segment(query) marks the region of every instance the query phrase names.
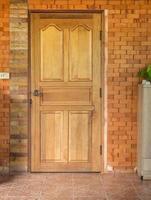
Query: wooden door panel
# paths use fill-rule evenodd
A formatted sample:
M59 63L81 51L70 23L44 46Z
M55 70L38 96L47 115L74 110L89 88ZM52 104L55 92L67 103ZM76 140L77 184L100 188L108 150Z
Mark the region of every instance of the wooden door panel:
M92 103L92 95L91 88L87 87L64 87L62 88L58 87L52 88L54 87L44 88L44 86L41 90L43 95L42 96L41 101L41 105L91 105Z
M91 143L91 116L90 112L85 111L71 111L73 112L69 112L69 162L90 162Z
M49 26L45 27L41 30L41 73L41 81L63 81L64 75L64 65L63 48L64 50L63 41L63 30L57 26L56 25L52 25L50 24Z
M70 81L91 81L92 79L92 31L90 27L83 25L79 25L75 27L73 27L70 31L70 53L69 57L70 77Z
M50 161L53 162L63 161L63 144L62 143L64 135L63 134L64 129L63 126L63 112L52 111L50 112L42 112L41 115L41 128L40 132L41 150L41 161L44 162Z
M101 101L100 97L101 75L101 46L100 42L101 20L101 15L85 13L81 14L66 14L62 13L52 14L49 13L45 14L40 13L38 14L32 14L32 35L31 39L32 45L32 49L31 94L35 90L39 90L38 96L32 96L32 104L31 109L32 113L31 154L31 168L33 172L57 172L61 171L72 172L70 171L96 172L100 171L100 150L101 136L100 138L101 129L100 125L101 119Z

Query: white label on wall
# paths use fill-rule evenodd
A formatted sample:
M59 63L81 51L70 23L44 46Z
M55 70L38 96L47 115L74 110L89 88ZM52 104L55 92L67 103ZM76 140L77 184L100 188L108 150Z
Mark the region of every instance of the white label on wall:
M0 72L0 79L9 79L10 78L10 74L7 72Z

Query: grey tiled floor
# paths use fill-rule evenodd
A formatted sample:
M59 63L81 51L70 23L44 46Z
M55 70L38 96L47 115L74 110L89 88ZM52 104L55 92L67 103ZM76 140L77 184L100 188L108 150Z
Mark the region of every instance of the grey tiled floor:
M95 173L89 174L91 173L61 173L31 174L30 173L26 174L15 175L8 177L0 177L0 200L151 200L151 181L142 181L134 174L106 174L102 175Z

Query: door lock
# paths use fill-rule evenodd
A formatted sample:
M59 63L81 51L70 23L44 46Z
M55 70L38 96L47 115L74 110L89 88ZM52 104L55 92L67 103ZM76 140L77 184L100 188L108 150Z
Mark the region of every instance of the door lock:
M42 96L42 92L38 90L34 90L33 95L34 96Z

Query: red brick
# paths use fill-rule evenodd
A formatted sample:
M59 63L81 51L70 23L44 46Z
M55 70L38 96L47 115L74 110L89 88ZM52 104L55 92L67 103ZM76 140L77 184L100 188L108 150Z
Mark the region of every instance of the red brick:
M136 118L137 112L137 85L140 80L136 77L138 70L146 65L146 64L151 62L151 44L150 40L151 26L151 2L144 0L140 1L128 0L124 1L120 0L114 0L110 1L106 0L29 0L29 9L85 9L109 9L109 14L108 18L109 22L108 44L109 62L107 70L108 88L108 123L108 148L108 163L117 169L122 168L127 169L134 168L136 164L136 154L137 122ZM9 148L9 103L9 83L6 81L0 81L0 90L2 93L0 96L0 143L2 146L0 156L0 165L8 166L9 154L8 156ZM1 0L0 3L0 71L9 71L8 63L9 61L9 23L8 0Z

